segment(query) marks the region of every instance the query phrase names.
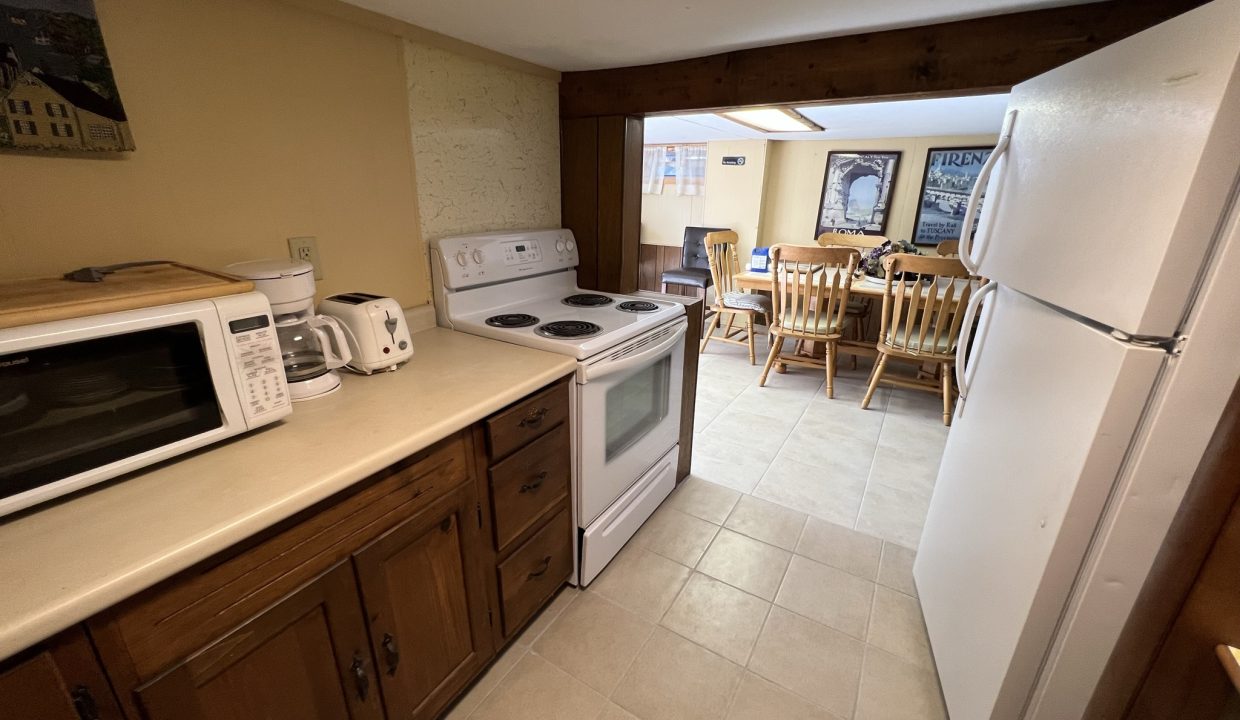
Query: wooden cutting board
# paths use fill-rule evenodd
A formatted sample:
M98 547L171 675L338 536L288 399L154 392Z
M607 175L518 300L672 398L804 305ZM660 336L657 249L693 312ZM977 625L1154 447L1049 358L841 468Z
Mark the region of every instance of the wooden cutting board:
M107 276L100 282L77 282L60 278L39 278L0 282L0 329L154 306L198 300L252 291L254 283L233 276L177 263L121 269Z

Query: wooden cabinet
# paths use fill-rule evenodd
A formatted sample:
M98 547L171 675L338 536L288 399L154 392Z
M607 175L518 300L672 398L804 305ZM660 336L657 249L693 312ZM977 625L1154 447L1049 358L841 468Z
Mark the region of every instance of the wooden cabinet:
M569 384L562 381L361 481L349 489L93 617L80 626L0 664L0 720L397 720L434 719L484 670L502 644L530 620L571 574L573 562L568 417Z
M486 452L479 461L488 467L492 538L495 555L494 580L500 600L500 622L495 628L497 645L512 639L572 575L574 559L573 546L576 532L571 514L571 440L569 418L570 382L562 381L489 417L485 422Z
M0 665L0 716L7 720L119 720L123 717L102 668L98 664L86 634L79 628L73 628Z
M362 610L358 605L352 570L343 562L135 691L139 703L149 720L214 720L220 718L262 718L266 720L378 720L383 717Z
M481 536L475 487L467 484L426 510L400 524L354 555L357 574L368 616L372 648L380 666L380 683L389 718L433 719L493 656L482 562L486 562L485 541Z

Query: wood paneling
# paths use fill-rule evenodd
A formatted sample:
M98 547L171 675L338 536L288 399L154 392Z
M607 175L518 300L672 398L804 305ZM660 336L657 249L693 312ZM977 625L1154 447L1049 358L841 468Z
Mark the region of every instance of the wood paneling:
M677 481L683 481L690 474L694 434L694 423L700 354L698 350L703 330L704 300L695 298L686 304L686 312L688 324L685 340L686 344L684 370L682 389L682 404Z
M103 671L97 661L89 640L81 627L74 627L0 665L0 716L8 720L80 720L87 717L96 720L120 720L123 716Z
M1007 91L1011 86L1206 2L1203 0L1111 0L1107 2L1048 9L750 49L668 63L562 74L560 115L566 118L713 109L752 105L970 94Z
M562 124L562 222L576 237L579 250L578 282L581 287L613 292L631 292L637 289L641 202L640 188L644 121L639 117L617 115L566 120Z
M578 283L582 288L598 288L598 119L591 118L565 119L561 122L561 171L562 225L574 233L579 252Z
M664 270L678 269L681 263L682 247L648 244L642 243L639 250L639 266L638 289L661 293L661 277ZM693 287L674 284L668 286L667 293L689 297L698 297L700 291Z
M1240 520L1237 516L1237 502L1240 497L1240 384L1234 390L1180 509L1133 610L1084 717L1092 720L1212 717L1208 714L1227 693L1227 680L1214 657L1214 645L1221 642L1240 643L1240 587L1234 570L1240 562Z

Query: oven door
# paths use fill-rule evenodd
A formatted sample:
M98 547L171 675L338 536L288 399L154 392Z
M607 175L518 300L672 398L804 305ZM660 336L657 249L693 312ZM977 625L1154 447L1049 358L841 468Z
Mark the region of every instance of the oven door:
M578 368L579 473L578 478L579 526L586 527L631 486L677 443L679 439L686 321L682 319L663 326Z

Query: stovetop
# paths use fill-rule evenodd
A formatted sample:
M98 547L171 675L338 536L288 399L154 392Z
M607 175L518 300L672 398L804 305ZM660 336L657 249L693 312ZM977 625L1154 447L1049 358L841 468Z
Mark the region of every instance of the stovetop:
M438 239L432 243L436 312L440 325L473 334L573 356L582 360L618 347L636 337L685 315L684 306L676 302L582 289L576 286L576 269L563 266L576 260L574 247L558 251L567 231L551 230Z

